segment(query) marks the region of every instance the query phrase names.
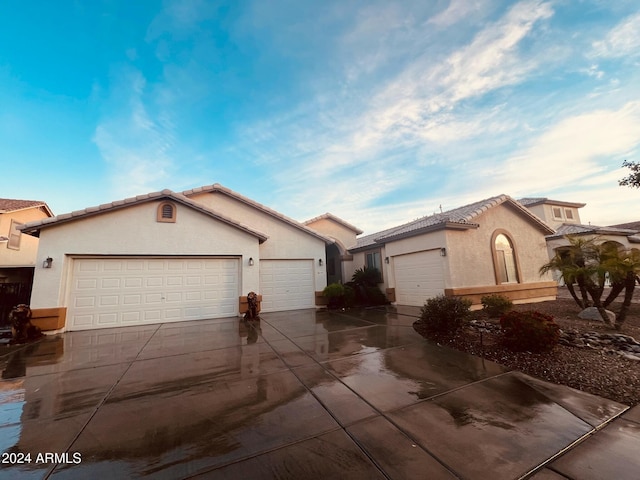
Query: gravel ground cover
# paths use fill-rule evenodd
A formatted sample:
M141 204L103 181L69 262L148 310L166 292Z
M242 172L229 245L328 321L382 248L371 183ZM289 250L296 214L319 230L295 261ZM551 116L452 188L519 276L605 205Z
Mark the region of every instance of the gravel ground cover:
M548 353L513 352L502 345L498 319L488 318L482 311L472 313L473 322L452 338L435 338L438 343L488 359L508 367L550 382L567 386L594 394L631 406L640 405L640 360L631 359L632 355L624 355L611 345L601 345L586 341L582 347L559 344ZM640 342L640 287L638 287L631 307L621 331L610 328L604 322L584 320L577 317L581 310L569 296L565 289L561 288L557 300L516 306L516 310L535 310L552 315L566 336L575 337L584 334L624 334ZM422 335L427 336L418 321L413 327ZM619 308L620 302L615 302L608 308L616 313ZM486 322L490 328L478 329Z

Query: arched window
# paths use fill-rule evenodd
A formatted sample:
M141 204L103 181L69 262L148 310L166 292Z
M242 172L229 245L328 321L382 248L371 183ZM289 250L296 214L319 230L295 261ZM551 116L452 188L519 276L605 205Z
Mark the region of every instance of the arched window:
M157 222L173 223L177 222L176 221L176 208L174 204L170 202L163 202L158 206L157 215Z
M496 280L497 284L514 283L519 283L519 274L518 261L513 242L506 231L499 231L494 232L492 239L492 250Z

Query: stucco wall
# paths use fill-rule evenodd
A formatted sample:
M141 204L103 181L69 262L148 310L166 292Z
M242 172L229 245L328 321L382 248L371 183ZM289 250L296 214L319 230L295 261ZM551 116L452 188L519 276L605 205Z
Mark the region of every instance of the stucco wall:
M54 260L52 268L44 269L41 264L36 266L31 304L32 308L64 306L69 272L75 255L213 255L241 257L241 292L257 291L259 287L259 271L257 266L248 267L248 258L252 257L258 266L260 257L259 242L256 237L185 206L177 204L177 223L161 223L156 221L158 201L134 206L43 229L40 238L40 256L50 256Z
M41 263L44 258L40 259L37 256L39 239L30 235L22 234L20 241L20 248L17 250L7 248L8 242L0 242L0 267L14 267L35 266L37 259ZM11 212L0 215L0 236L8 237L10 231L12 219L21 223L26 223L49 217L42 209L38 207Z
M481 226L476 229L458 231L446 230L447 257L449 265L451 284L447 287L470 287L496 284L491 242L493 233L498 229L506 230L511 238L519 264L519 277L520 283L528 283L552 280L551 275L540 276L538 272L540 267L548 261L546 244L544 233L510 207L503 204L488 210L473 221Z
M435 249L446 248L446 236L444 231L436 231L426 234L407 238L388 243L386 246L386 255L390 257L390 263L387 270L394 271L394 257L405 254ZM445 288L449 286L447 261L447 257L442 257L443 266L443 270L445 278ZM385 278L385 287L390 288L395 288L395 275L387 275Z
M341 250L345 250L356 245L356 233L352 230L330 219L323 218L308 224L307 226L323 234L339 241L341 245Z
M268 214L224 194L207 192L194 195L190 197L193 201L198 202L210 208L268 235L269 239L260 246L260 259L312 259L314 267L315 291L322 291L326 286L326 254L324 241ZM322 267L318 262L322 258Z

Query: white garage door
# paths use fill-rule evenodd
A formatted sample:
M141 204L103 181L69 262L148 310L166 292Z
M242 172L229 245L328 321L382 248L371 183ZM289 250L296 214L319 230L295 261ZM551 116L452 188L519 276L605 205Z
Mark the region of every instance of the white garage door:
M67 319L67 329L78 330L213 318L238 315L238 291L239 265L237 259L206 258L122 258L74 259Z
M396 288L396 302L401 305L423 306L427 299L444 293L444 281L439 250L426 251L403 255L394 257L394 265Z
M313 260L260 260L260 292L263 297L261 308L263 312L311 308L315 307L315 298L313 264Z

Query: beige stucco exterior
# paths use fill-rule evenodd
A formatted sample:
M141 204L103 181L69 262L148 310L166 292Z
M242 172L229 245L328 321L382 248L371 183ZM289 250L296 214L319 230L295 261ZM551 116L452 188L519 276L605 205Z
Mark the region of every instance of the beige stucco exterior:
M320 238L316 238L302 230L263 211L222 193L203 192L195 195L190 195L190 199L225 215L266 234L270 238L260 246L260 259L265 260L290 259L306 259L313 260L315 285L315 291L322 291L326 286L325 249L326 243Z
M53 258L52 268L36 267L31 302L31 308L66 306L69 287L69 278L74 259L95 256L227 256L241 259L240 275L241 289L238 296L243 292L258 291L259 281L259 270L248 265L248 259L253 258L256 265L260 258L259 240L250 234L183 205L177 205L177 218L175 223L156 222L158 201L153 201L88 217L78 221L63 223L42 230L40 236L41 245L40 256Z
M437 271L434 275L442 276L442 292L448 295L468 296L477 306L482 295L493 293L504 294L517 302L546 300L556 298L551 274L539 276L539 268L548 261L544 228L530 217L506 201L484 211L475 217L469 227L436 228L431 231L395 240L389 239L384 243L354 253L354 266L364 266L366 252L381 251L384 284L380 286L390 297L394 296L399 273L396 269L396 263L401 256L421 252L433 252L430 258L436 258ZM500 284L496 275L493 256L493 237L498 232L504 233L512 240L517 260L518 284Z
M550 203L543 203L541 204L527 206L528 209L555 230L563 224L580 224L579 208L572 206ZM553 208L560 208L560 217L554 215Z
M501 230L508 234L512 242L518 262L519 283L530 283L551 280L551 276L547 275L540 277L539 268L548 261L545 238L544 234L526 218L517 213L507 205L503 204L488 210L478 217L475 223L479 224L479 228L460 231L447 231L446 243L451 283L447 288L466 287L472 287L496 284L494 267L492 259L492 236L496 230Z

